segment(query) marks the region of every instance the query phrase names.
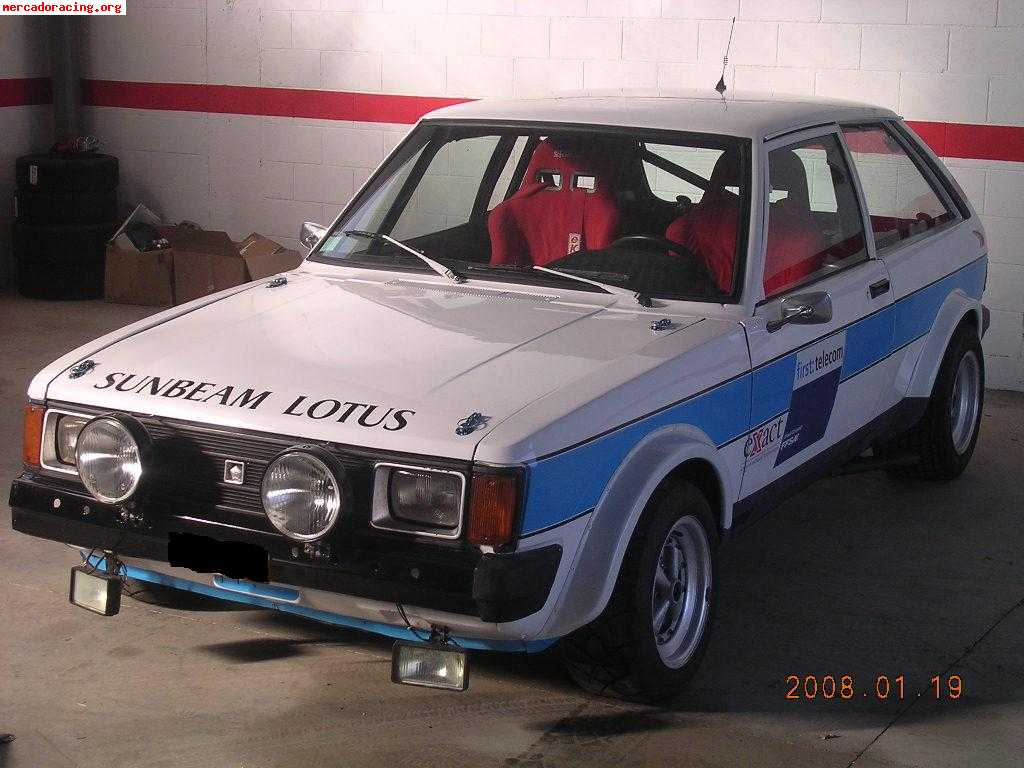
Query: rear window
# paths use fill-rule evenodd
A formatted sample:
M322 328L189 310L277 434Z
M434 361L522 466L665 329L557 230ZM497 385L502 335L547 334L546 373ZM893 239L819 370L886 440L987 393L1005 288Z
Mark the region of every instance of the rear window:
M643 160L643 167L649 188L656 197L666 201L678 201L682 198L686 198L688 202L697 203L703 198L705 188L683 178L680 174L686 170L701 177L698 182L709 179L716 164L723 153L722 149L715 148L679 146L657 143L645 143L643 148L652 155L674 163L678 168L673 172L670 167L660 168L652 163L650 158ZM735 193L738 189L734 186L731 191Z

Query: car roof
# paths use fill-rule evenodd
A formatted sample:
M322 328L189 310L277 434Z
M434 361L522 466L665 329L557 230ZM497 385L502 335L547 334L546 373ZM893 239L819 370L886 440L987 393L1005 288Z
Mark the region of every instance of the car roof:
M891 119L899 116L885 108L854 102L808 96L777 94L734 94L727 92L725 98L713 91L666 94L625 93L619 92L585 92L534 99L486 99L458 104L429 113L423 120L515 121L678 130L743 137L758 140L804 127L840 121Z

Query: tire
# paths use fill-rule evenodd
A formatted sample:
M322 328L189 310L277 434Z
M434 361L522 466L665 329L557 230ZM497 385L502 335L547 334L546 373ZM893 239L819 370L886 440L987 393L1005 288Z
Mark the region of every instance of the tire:
M12 226L13 253L16 261L19 293L28 298L51 300L77 300L103 298L106 241L117 227L113 222L91 225L42 226L26 224L16 221Z
M19 222L37 225L99 224L117 219L117 190L86 193L54 193L20 190L15 193L15 204L16 218Z
M962 473L972 457L979 434L984 397L984 361L981 344L975 329L969 323L962 323L951 339L940 367L926 411L920 422L896 442L897 449L915 453L918 458L917 463L891 471L894 476L934 481L950 481Z
M581 628L561 642L563 663L579 685L592 693L648 703L662 702L677 696L702 661L714 615L715 594L717 527L706 497L692 484L681 480L666 483L651 499L628 546L613 593L603 613L590 624ZM670 570L671 560L663 554L671 536L676 542L689 541L681 560L688 565L691 579L677 579L655 592L658 571ZM684 599L681 607L672 607L660 624L662 643L656 639L655 604L664 605L667 594ZM679 620L674 622L674 612L679 610Z
M75 154L39 153L19 157L16 162L16 185L19 190L52 193L84 193L107 192L117 188L119 180L119 164L117 158L110 155L91 153Z

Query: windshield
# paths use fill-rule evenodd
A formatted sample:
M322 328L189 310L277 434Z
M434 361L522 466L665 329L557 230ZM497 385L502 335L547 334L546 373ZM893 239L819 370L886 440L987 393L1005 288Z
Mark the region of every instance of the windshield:
M739 261L749 209L749 143L724 136L565 129L433 125L426 123L406 140L323 240L313 259L421 271L431 267L418 253L460 276L539 284L571 284L574 289L601 291L597 283L647 296L725 302L738 295ZM593 282L571 281L570 275Z

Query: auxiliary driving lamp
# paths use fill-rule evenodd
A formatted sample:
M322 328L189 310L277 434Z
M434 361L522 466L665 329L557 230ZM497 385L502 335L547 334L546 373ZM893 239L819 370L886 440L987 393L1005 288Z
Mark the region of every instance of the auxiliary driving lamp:
M71 568L69 601L75 605L101 615L112 616L120 612L121 580L117 575L104 572L91 565L84 565Z
M467 690L469 682L468 669L468 659L465 651L454 646L435 643L418 643L398 641L393 645L391 682L397 683L450 690L463 691Z

